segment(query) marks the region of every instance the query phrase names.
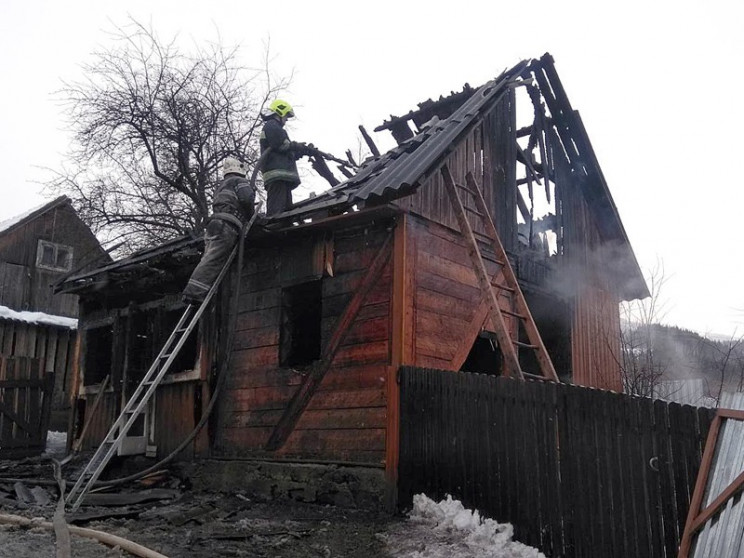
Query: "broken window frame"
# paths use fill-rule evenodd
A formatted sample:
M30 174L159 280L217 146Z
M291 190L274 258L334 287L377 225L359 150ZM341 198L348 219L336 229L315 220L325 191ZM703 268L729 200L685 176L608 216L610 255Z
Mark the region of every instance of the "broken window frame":
M67 272L72 269L74 253L73 247L44 240L39 238L37 245L36 268L57 272ZM51 258L46 258L46 254L51 254ZM63 259L62 263L59 262L61 255Z

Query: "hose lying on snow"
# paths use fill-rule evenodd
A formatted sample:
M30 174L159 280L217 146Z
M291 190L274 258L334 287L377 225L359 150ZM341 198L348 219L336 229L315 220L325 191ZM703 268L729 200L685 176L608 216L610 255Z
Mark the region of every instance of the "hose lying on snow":
M93 539L111 547L118 547L130 553L143 558L168 558L167 556L124 538L100 531L70 525L69 530L71 533L82 537ZM14 515L0 514L0 524L5 524L16 525L31 528L41 527L47 530L54 530L53 523L36 519L32 519Z

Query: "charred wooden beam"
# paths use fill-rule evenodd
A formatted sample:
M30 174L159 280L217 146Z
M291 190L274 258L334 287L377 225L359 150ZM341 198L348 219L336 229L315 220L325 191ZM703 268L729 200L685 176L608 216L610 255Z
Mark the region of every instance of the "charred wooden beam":
M400 144L415 136L406 121L399 121L390 127L390 131L398 144Z
M311 164L314 170L328 182L332 187L339 184L339 180L334 176L323 157L319 155L312 155L310 158Z
M519 129L516 133L516 137L519 138L523 137L527 137L531 135L533 131L533 127L534 126L530 125Z
M477 91L467 83L465 83L462 91L457 92L453 92L447 97L441 96L437 101L430 99L418 104L419 109L410 111L406 115L399 117L391 115L390 120L386 121L381 125L375 128L375 131L391 130L400 123L411 120L418 126L429 120L433 116L438 116L443 119L452 114Z
M345 153L349 162L350 162L352 166L357 168L360 166L359 165L355 160L351 151L351 150L347 149ZM364 128L362 127L360 126L360 128Z
M517 188L517 202L518 208L523 218L526 223L530 223L532 219L531 213L527 206L527 205L521 192Z
M380 152L373 140L366 130L363 125L359 125L359 129L373 156L378 157L380 156ZM349 155L349 156L351 160L351 156Z
M351 178L355 175L354 174L350 172L347 168L341 165L336 166L340 172L347 178Z

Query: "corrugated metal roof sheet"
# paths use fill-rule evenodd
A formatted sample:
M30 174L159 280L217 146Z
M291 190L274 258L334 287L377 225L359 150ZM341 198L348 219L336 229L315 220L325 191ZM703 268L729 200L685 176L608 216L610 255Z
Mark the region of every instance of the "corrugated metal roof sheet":
M479 88L452 116L435 124L407 141L365 164L355 176L314 198L297 203L294 209L279 216L303 215L320 209L342 204L351 205L375 198L379 200L392 199L409 194L432 172L436 170L438 164L456 145L458 138L477 121L478 117L499 100L507 91L510 84L527 68L529 61L524 60Z
M693 552L689 555L697 558L744 558L744 498L735 497L729 499L717 518L707 522L694 541ZM703 509L712 503L744 470L744 421L729 419L723 422L719 436L714 461L708 480L708 486L702 505ZM723 393L719 407L731 409L744 410L744 393Z

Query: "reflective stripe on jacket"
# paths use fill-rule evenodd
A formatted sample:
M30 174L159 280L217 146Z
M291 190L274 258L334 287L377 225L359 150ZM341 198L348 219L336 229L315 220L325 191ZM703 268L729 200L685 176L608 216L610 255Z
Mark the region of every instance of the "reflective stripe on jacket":
M264 184L279 181L289 182L295 186L300 183L300 179L295 161L297 156L291 148L292 144L278 117L273 115L265 121L260 140L260 145L262 154L268 147L272 149L263 164L261 169Z
M246 178L236 174L228 174L222 182L215 192L212 205L213 209L213 217L221 218L217 216L228 214L233 216L238 222L238 228L242 227L242 222L249 220L253 214L255 198L255 192Z

